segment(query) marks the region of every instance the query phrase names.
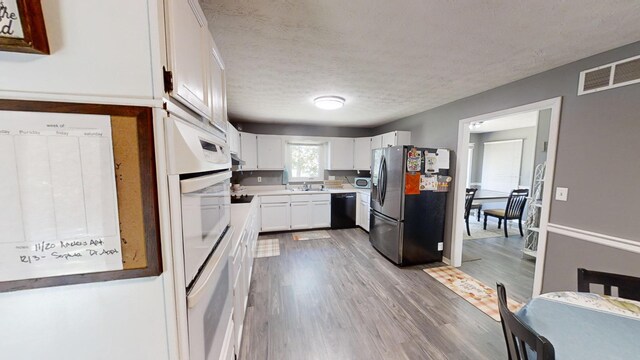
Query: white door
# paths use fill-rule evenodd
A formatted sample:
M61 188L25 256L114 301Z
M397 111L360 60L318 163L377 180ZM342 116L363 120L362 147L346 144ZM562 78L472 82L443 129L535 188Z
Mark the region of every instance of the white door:
M354 145L354 168L357 170L370 170L371 160L371 137L366 137L364 138L356 138Z
M257 169L257 136L254 134L240 132L240 139L241 157L245 164L241 166L243 170L253 170Z
M313 201L311 204L311 217L312 221L311 226L313 228L323 228L331 226L331 200L323 200L321 201Z
M209 73L209 61L210 35L205 17L197 1L193 0L171 0L165 2L167 9L167 26L169 50L168 63L173 75L173 90L170 95L208 119L211 117L211 105L208 91Z
M271 231L281 231L290 229L290 208L289 203L275 203L271 204L261 204L262 231L266 232Z
M311 202L291 202L291 229L306 229L311 228Z
M491 142L484 143L482 171L482 189L506 192L508 192L519 187L521 164L523 139Z
M329 170L350 170L354 169L354 138L335 138L330 140L329 145Z
M267 136L257 135L257 159L258 169L264 169L279 170L284 169L283 142L281 137L274 136Z
M389 132L391 133L386 133L382 135L382 145L381 147L395 146L397 144L396 137L396 132Z

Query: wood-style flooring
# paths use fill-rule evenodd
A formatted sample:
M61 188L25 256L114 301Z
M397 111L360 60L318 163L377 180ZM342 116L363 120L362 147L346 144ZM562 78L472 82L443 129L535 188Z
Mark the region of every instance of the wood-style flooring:
M464 240L463 247L463 262L460 270L470 275L491 287L495 287L496 282L501 282L505 285L509 298L523 303L530 299L532 294L535 264L533 260L522 258L523 237L517 236L512 236L508 238L502 237L479 239Z
M425 266L398 268L380 255L369 243L367 233L360 229L330 230L332 238L303 241L293 241L290 233L260 235L260 239L277 238L280 243L280 256L255 259L240 359L302 360L308 359L506 359L506 352L500 324L471 305L422 271Z

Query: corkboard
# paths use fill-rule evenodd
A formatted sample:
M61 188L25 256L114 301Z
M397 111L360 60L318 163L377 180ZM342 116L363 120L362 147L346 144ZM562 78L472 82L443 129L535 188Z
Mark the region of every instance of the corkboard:
M115 168L121 241L122 257L124 269L135 269L147 267L145 244L144 211L143 213L141 170L139 160L139 148L137 126L137 119L133 117L111 116L111 122L113 149Z
M154 276L162 274L162 265L157 187L153 122L152 109L144 107L28 101L0 99L0 110L109 115L111 119L114 159L123 263L123 270L112 271L0 282L0 292L83 283Z

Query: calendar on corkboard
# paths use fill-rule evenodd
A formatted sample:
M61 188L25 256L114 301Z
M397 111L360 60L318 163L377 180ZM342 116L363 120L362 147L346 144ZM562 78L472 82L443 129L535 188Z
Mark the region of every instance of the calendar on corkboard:
M0 100L0 291L5 291L70 284L159 275L162 271L160 247L152 114L151 108L139 107Z

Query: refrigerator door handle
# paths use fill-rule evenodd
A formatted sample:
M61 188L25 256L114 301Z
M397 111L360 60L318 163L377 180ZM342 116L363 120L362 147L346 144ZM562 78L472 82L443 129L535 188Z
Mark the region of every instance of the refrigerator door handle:
M397 220L390 218L376 211L372 211L371 213L373 216L381 221L390 225L396 226L400 223Z
M380 173L382 178L381 205L384 206L385 198L386 198L387 180L387 172L386 157L383 157L382 160L381 167L381 171Z
M382 194L381 190L382 170L382 162L384 155L381 155L380 162L378 166L378 173L376 185L377 199L380 204L381 207L382 205Z

